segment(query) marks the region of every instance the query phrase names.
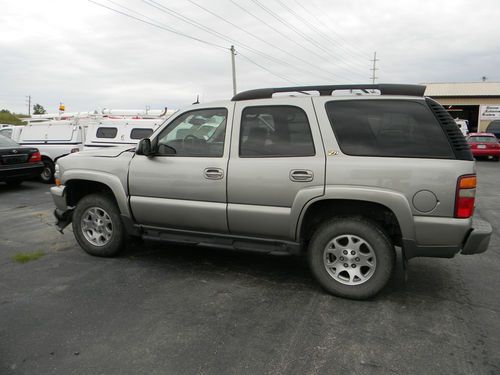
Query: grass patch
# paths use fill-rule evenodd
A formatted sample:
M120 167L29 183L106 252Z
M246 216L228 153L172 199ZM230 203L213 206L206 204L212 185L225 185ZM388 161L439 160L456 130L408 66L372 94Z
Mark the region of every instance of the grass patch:
M20 263L27 263L27 262L36 260L40 258L45 255L45 253L41 251L35 251L37 252L23 253L19 253L13 256L12 258L15 262Z

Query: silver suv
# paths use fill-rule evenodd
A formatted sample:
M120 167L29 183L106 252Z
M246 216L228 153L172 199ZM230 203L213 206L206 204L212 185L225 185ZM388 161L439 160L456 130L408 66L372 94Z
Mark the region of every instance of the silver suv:
M305 254L315 278L331 294L356 299L368 298L380 291L389 280L395 264L395 248L400 246L405 260L420 256L450 258L457 254L483 253L488 246L492 230L488 223L472 219L476 184L475 165L467 143L451 116L436 102L423 96L425 86L382 84L370 85L315 86L261 89L239 93L229 101L194 105L173 115L150 138L141 140L136 149L118 148L76 153L58 160L55 186L51 190L56 206L57 227L61 230L72 221L75 238L86 252L99 256L115 256L125 245L129 237L137 237L210 247L275 253ZM277 93L312 92L320 95L272 96ZM362 95L338 95L339 90L358 90Z

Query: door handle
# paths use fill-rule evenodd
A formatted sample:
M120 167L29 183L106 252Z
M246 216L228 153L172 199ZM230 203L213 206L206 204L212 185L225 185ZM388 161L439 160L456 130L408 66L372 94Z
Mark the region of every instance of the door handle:
M218 168L206 168L204 171L204 176L206 179L217 180L222 179L224 176L224 172L222 169Z
M312 181L314 177L314 173L312 171L308 170L291 170L289 176L291 181L300 182L308 182Z

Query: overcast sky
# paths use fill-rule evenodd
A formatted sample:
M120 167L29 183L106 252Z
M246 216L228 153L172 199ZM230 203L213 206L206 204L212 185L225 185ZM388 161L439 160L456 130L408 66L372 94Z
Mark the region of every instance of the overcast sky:
M40 103L50 112L55 112L60 101L64 103L67 111L82 111L104 108L124 109L157 108L180 108L193 102L198 94L203 102L232 97L231 68L229 46L234 43L236 52L237 91L261 87L303 84L365 83L370 81L373 52L377 50L377 82L398 82L402 83L479 81L483 75L492 81L500 81L500 5L498 0L451 1L272 0L94 0L99 3L165 28L199 39L195 40L137 21L85 0L0 0L0 108L27 113L26 96L31 94L33 103ZM186 22L172 15L172 11L184 18Z

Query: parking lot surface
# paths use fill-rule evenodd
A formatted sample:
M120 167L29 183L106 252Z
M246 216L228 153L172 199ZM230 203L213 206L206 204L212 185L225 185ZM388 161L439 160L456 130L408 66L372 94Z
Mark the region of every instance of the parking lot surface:
M88 256L77 245L69 227L62 236L53 227L53 206L47 185L29 181L16 189L0 184L0 374L332 374L337 373L492 374L500 372L500 162L478 162L479 183L476 216L489 221L495 229L489 251L481 255L457 257L451 260L425 258L410 260L406 283L400 262L387 288L373 300L351 301L327 295L314 281L303 259L181 246L151 242L138 243L118 258L105 259ZM44 252L40 259L20 264L13 259L18 253Z

